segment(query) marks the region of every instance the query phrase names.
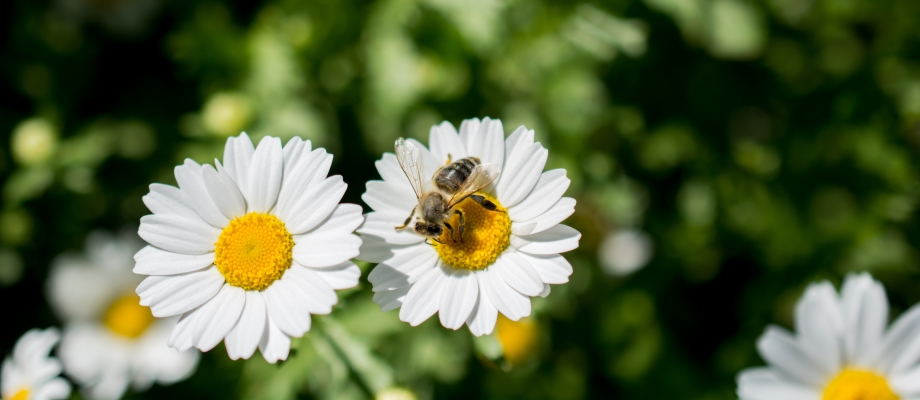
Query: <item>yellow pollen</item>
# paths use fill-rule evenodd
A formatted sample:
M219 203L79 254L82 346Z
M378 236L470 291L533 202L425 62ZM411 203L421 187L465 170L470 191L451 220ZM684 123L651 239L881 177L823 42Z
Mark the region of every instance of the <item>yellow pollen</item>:
M262 290L268 287L276 280L281 278L292 262L293 238L282 221L272 215L253 212L233 220L222 231L215 246L215 265L230 285L249 290Z
M146 330L153 321L154 317L148 307L140 305L140 297L132 293L118 299L110 305L104 316L103 320L106 326L114 333L121 336L132 339L140 337Z
M30 397L30 391L27 389L20 389L19 391L15 393L12 397L9 398L9 400L28 400Z
M527 360L534 354L538 341L538 330L535 322L528 318L517 321L513 321L509 319L502 314L499 314L496 326L496 332L498 340L503 348L504 358L511 366L517 366Z
M459 229L460 225L460 216L455 213L448 222L454 229L453 236L446 228L439 238L440 243L433 243L440 257L445 263L457 269L481 270L491 265L510 244L511 222L506 211L493 196L477 192L498 207L495 211L490 211L468 197L453 208L463 213L465 224L465 228L461 242Z
M889 386L886 379L872 372L863 370L853 369L845 369L831 381L825 389L823 395L822 400L899 400L899 396L894 393Z

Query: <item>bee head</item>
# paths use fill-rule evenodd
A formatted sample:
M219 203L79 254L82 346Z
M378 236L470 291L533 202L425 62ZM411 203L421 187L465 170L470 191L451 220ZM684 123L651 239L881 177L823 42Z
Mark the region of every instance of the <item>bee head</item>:
M434 238L439 238L444 229L440 225L426 222L422 221L417 221L414 229L416 233L422 236Z

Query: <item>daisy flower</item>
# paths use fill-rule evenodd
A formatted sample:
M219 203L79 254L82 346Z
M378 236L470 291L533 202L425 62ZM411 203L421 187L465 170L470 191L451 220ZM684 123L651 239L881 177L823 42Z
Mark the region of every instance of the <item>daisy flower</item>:
M139 304L140 299L133 291L143 278L133 273L134 254L143 246L135 232L124 232L118 237L98 230L88 236L84 254L58 256L53 262L47 285L47 296L52 307L66 324L58 352L67 374L82 386L84 397L91 399L117 399L122 397L130 384L137 391L147 390L153 383L169 384L185 379L194 372L200 355L192 351L179 352L166 344L177 318L155 320L148 307Z
M56 329L51 328L44 330L32 329L24 334L15 344L12 355L4 360L0 377L0 393L5 400L38 400L65 399L69 397L71 389L69 383L59 376L61 369L61 364L57 359L48 356L52 347L58 342L60 335Z
M826 281L809 286L795 308L796 334L774 326L768 327L757 343L759 353L769 366L749 369L741 372L738 377L738 396L743 400L859 400L868 399L877 400L920 399L920 306L915 306L903 314L888 328L888 304L883 286L866 273L847 276L839 296L831 284Z
M174 169L179 188L154 183L143 200L153 214L141 218L139 235L150 244L135 255L135 273L149 275L136 289L143 305L149 306L155 317L181 316L167 343L181 351L193 347L206 352L224 340L230 359L249 358L258 346L265 360L272 363L288 358L291 337L300 337L311 328L311 314L328 314L337 302L335 290L357 286L360 269L348 260L358 255L361 239L351 232L362 222L361 207L353 204L338 204L347 187L339 175L326 178L333 158L321 148L313 150L310 142L295 137L282 148L280 138L264 137L255 149L247 134L227 139L223 165L215 159L215 166L198 164L190 159Z
M566 283L573 267L559 253L576 249L581 234L561 222L574 212L575 200L563 196L570 183L563 168L542 172L549 152L538 142L534 142L534 132L521 126L505 140L501 121L486 118L481 122L477 119L464 120L458 132L448 121L434 127L430 131L430 150L414 139L403 142L404 149L419 159L417 179L431 191L431 180L439 169L451 162L475 156L481 164L500 171L496 180L451 209L463 213L465 232L454 232L461 224L459 213L454 213L439 236L429 240L413 232L414 222L406 220L420 201L411 181L413 172L404 172L396 155L387 153L375 164L384 181L370 181L362 198L373 210L358 230L364 242L359 259L379 263L367 277L373 285L374 299L384 311L400 307L399 318L415 327L438 312L443 327L458 330L465 322L475 336L490 334L495 326L498 312L515 321L531 314L531 297L549 295L550 285ZM409 222L407 230L396 228Z

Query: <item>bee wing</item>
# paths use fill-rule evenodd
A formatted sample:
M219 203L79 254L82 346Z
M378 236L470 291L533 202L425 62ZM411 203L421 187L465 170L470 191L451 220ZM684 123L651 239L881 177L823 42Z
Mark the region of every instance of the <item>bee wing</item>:
M490 163L477 165L459 189L451 198L448 204L448 208L452 207L464 200L469 196L491 184L499 175L501 169L499 165Z
M423 183L422 174L424 170L421 159L419 150L414 145L402 138L398 138L395 143L395 150L398 161L409 181L418 198L421 198L423 193Z

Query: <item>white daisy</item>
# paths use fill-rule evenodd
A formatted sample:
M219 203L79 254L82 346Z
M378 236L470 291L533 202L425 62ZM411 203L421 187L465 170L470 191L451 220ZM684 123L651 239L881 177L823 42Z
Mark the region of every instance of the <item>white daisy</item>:
M249 358L258 346L266 360L273 363L288 358L291 337L300 337L311 328L311 314L327 314L338 300L335 290L356 286L361 270L348 259L357 255L362 240L351 232L362 222L360 205L338 204L347 187L340 176L326 177L333 157L320 148L313 150L310 142L295 137L282 148L279 138L265 136L255 149L247 134L227 140L223 165L215 160L216 168L189 160L174 170L180 188L153 183L143 201L154 214L142 217L139 235L151 245L137 253L134 272L149 276L136 289L143 305L148 305L156 317L182 315L169 340L169 345L181 350L194 347L207 352L223 340L231 359Z
M143 277L133 273L134 254L143 246L135 232L123 232L118 238L104 232L93 232L87 239L85 253L77 255L64 255L54 259L48 280L47 295L52 307L66 324L58 352L67 374L83 387L83 395L90 399L117 399L122 397L130 384L137 391L147 390L154 382L169 384L185 379L195 371L200 354L193 351L178 352L166 345L172 327L178 318L155 320L148 307L139 304L139 298L133 291Z
M49 356L52 347L58 342L60 335L56 329L51 328L44 330L33 329L27 332L16 342L11 356L5 359L2 366L2 376L0 376L0 393L5 400L38 400L65 399L69 397L71 389L69 382L58 376L62 369L59 360Z
M743 400L920 400L920 305L913 307L902 315L887 329L889 309L884 288L867 273L847 276L839 296L831 284L827 281L810 285L795 307L796 334L774 326L768 327L757 343L758 351L769 366L749 369L741 372L738 377L738 396Z
M411 228L398 230L419 202L412 186L394 154L387 153L375 164L384 181L370 181L362 198L375 211L366 215L366 221L358 230L364 241L359 259L379 263L367 278L373 284L374 298L384 311L400 307L399 319L416 326L438 312L443 327L458 330L465 322L476 336L492 333L499 312L515 321L531 314L531 297L549 295L549 284L567 283L572 266L559 254L576 248L581 235L575 229L559 223L574 212L575 200L563 196L570 183L563 168L542 172L549 152L538 142L534 143L534 132L521 126L505 140L501 121L486 118L481 122L477 119L464 120L458 132L448 121L432 128L429 139L431 150L414 140L407 141L417 148L422 166L421 179L428 181L450 160L455 161L468 157L478 157L482 164L500 167L499 179L477 193L496 205L496 211L490 211L469 197L453 208L462 211L466 228L462 236L444 230L439 239L430 245ZM449 222L452 227L459 227L459 215L455 214Z

